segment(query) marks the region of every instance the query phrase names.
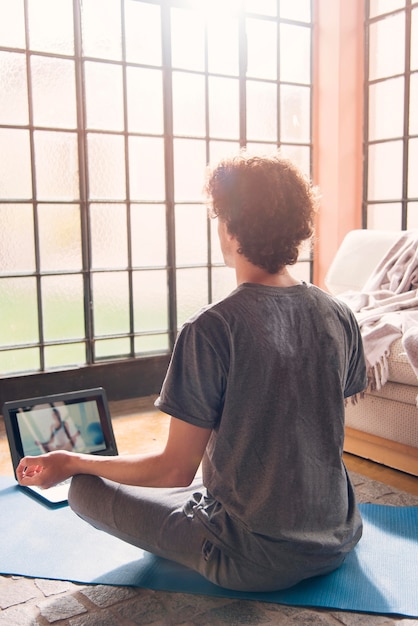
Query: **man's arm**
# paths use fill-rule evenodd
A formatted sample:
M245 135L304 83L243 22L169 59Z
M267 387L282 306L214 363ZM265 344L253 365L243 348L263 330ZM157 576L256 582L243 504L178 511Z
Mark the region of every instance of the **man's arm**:
M210 429L201 428L172 417L166 446L161 452L147 455L103 456L56 451L40 456L23 458L17 469L17 477L20 484L25 486L36 485L46 489L76 474L88 474L102 477L117 482L130 485L153 487L177 487L188 486L192 481L197 471L211 433Z

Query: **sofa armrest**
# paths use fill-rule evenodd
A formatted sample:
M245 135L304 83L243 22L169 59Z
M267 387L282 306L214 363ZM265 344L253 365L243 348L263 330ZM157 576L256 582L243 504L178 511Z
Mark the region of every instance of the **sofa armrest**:
M401 231L394 231L363 229L350 231L344 238L329 268L325 278L325 285L330 292L335 295L352 290L360 292L367 280L387 252L400 236Z

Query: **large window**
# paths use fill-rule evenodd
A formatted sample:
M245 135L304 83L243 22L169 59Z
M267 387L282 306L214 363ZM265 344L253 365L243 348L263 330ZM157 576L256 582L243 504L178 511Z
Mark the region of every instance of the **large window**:
M56 371L170 353L179 326L196 309L227 294L234 286L234 272L224 267L212 223L207 217L201 193L206 163L243 146L268 151L279 147L309 174L311 165L311 81L312 13L310 0L183 1L167 0L0 0L0 308L0 372L4 376ZM299 278L311 279L310 252L306 248L296 269Z
M407 0L368 0L366 8L366 41L368 45L366 53L366 104L364 200L364 227L393 230L418 227L418 11L418 3Z

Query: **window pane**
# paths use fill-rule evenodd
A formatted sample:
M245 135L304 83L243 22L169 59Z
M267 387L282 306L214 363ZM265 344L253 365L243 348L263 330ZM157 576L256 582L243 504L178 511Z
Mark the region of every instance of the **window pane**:
M39 243L40 249L40 265L42 271L57 271L80 270L82 266L81 236L80 210L78 205L55 205L39 205L38 210Z
M39 370L40 366L40 353L39 348L27 348L25 349L19 349L0 352L0 373L8 375L21 372L33 372Z
M105 58L108 59L121 59L122 44L121 43L121 23L120 0L83 0L81 4L82 16L82 20L83 52L85 56Z
M176 205L175 210L176 253L176 265L182 265L206 263L208 259L207 254L207 210L205 206L201 205Z
M400 199L402 196L402 171L403 167L402 148L402 141L396 141L373 145L369 146L369 157L368 162L369 166L368 177L368 196L370 200Z
M171 23L172 67L177 68L200 70L204 70L204 48L205 36L203 19L199 12L194 12L187 10L173 8L171 11Z
M409 127L409 134L418 134L418 116L416 113L418 110L418 73L411 75L410 80L410 104Z
M405 6L405 0L370 0L370 17L374 17L386 13L391 12L397 9Z
M412 202L408 204L408 209L407 228L410 229L418 229L418 202Z
M418 70L418 8L414 8L411 12L411 70Z
M32 197L30 158L30 151L29 132L25 130L0 129L0 186L2 198L23 199Z
M384 19L370 25L369 34L369 44L370 48L369 63L369 79L372 80L384 77L403 73L405 68L405 13L401 13Z
M209 142L209 162L212 163L218 162L220 159L230 155L234 155L238 152L240 147L238 141L218 141L214 140Z
M368 205L367 222L367 228L373 229L390 230L400 230L402 226L401 218L402 214L402 208L400 203L387 203L389 204L373 205Z
M147 335L143 336L135 337L135 355L144 354L152 352L167 352L169 349L169 343L167 334L160 334L158 335Z
M369 91L369 139L372 140L400 137L403 133L404 107L404 79L401 77L370 85Z
M132 247L132 263L134 267L140 267L165 266L167 257L166 246L166 226L165 205L131 205L131 225Z
M71 55L74 54L73 4L72 0L35 0L28 0L29 30L30 49L35 50Z
M164 200L165 196L164 163L164 147L162 139L139 137L130 137L129 142L130 192L132 200Z
M50 276L42 278L42 298L44 338L48 341L60 340L84 337L83 285L83 280L81 275L61 275L59 276Z
M213 301L215 302L225 297L230 293L236 288L236 283L235 272L231 268L225 267L218 267L212 269L212 289Z
M408 181L408 196L411 198L417 198L418 196L418 139L409 139L409 148Z
M303 173L308 176L310 175L311 165L310 160L311 156L311 152L309 146L303 146L281 145L281 153L287 158L291 160L294 164L300 168Z
M95 355L96 359L100 360L105 359L109 359L122 357L126 357L130 356L130 342L128 338L116 338L114 339L100 340L95 342Z
M211 77L209 80L209 127L210 135L213 136L238 139L239 135L239 88L238 81L234 79L219 78Z
M305 22L309 22L311 19L311 0L297 0L297 2L294 0L280 0L279 7L280 5L280 17L283 19L288 19Z
M134 272L133 277L134 311L134 320L135 332L159 331L168 329L168 313L166 287L167 285L167 275L165 270L163 271L148 271Z
M96 336L129 332L129 295L128 276L126 272L104 272L94 274L92 283L93 285L93 300L94 322L95 334Z
M205 85L203 76L196 75L185 73L173 72L173 126L175 134L180 135L204 136L205 132Z
M31 59L31 71L33 106L33 117L35 125L41 126L75 128L77 123L76 114L75 80L74 65L73 61L33 55Z
M128 262L127 227L126 206L119 204L92 204L90 207L90 214L92 257L92 268L127 268Z
M310 142L310 89L305 87L298 87L283 85L280 92L281 97L280 108L281 133L280 134L282 141Z
M282 24L280 28L280 75L281 81L288 82L309 84L311 81L311 37L310 30L306 27L294 26L286 24Z
M2 322L0 325L0 345L7 346L23 344L38 341L37 291L36 290L36 280L33 278L21 277L23 278L2 278L0 281L0 299L2 310Z
M27 125L29 120L28 113L27 79L26 76L26 59L23 54L4 52L0 52L0 119L2 124L16 124Z
M186 269L177 270L177 315L179 327L195 312L201 307L208 303L207 286L208 277L206 268Z
M245 0L245 10L248 12L263 14L263 15L276 16L277 14L277 0Z
M206 163L205 152L205 141L194 140L174 139L174 172L175 198L177 202L186 201L200 201L202 198L202 190L204 182L204 175Z
M277 88L276 84L263 82L247 81L247 135L249 140L264 140L277 141Z
M85 71L86 105L87 126L94 129L117 130L123 130L124 126L122 68L115 65L93 62L85 62Z
M151 5L137 0L125 0L125 33L126 57L128 62L134 62L143 64L160 66L162 64L161 53L161 26L160 7Z
M117 136L92 133L88 135L88 140L89 190L91 199L105 199L125 200L126 196L125 173L125 163L124 140L122 136Z
M46 346L44 352L46 368L55 368L84 365L86 362L86 351L84 343L72 343L62 345Z
M234 19L225 19L222 20L216 19L209 20L208 27L208 66L209 72L223 74L233 75L237 76L239 71L239 63L238 24L238 20Z
M31 205L7 204L0 204L0 273L5 272L12 272L35 271L34 229L33 226L33 210ZM19 254L16 254L16 250L19 250Z
M127 98L128 120L128 128L130 132L139 132L163 134L163 91L162 74L160 70L154 70L142 68L127 67L126 71L127 81Z
M44 200L73 200L79 197L78 170L78 156L77 135L73 133L36 131L34 135L36 166L36 174L38 198Z
M247 44L248 48L247 75L251 77L277 79L277 23L258 19L247 19L246 24Z
M25 37L24 4L24 0L2 0L0 3L0 41L2 42L2 46L6 47L25 48Z

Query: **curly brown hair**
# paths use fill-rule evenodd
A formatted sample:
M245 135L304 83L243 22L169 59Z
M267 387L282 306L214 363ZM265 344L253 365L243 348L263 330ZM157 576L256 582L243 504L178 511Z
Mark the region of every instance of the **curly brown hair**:
M296 263L301 242L311 237L313 233L316 198L313 186L290 161L278 155L252 156L243 151L239 155L223 159L208 173L205 189L208 200L210 216L224 221L230 234L236 237L239 244L239 250L250 262L272 274L276 273L285 266Z

